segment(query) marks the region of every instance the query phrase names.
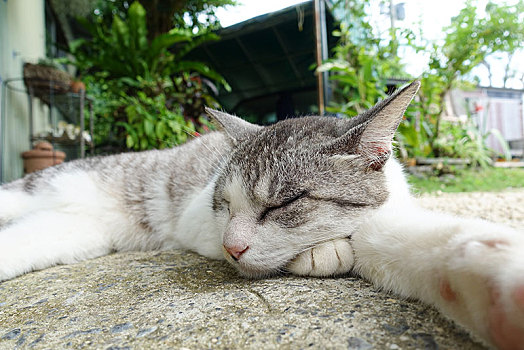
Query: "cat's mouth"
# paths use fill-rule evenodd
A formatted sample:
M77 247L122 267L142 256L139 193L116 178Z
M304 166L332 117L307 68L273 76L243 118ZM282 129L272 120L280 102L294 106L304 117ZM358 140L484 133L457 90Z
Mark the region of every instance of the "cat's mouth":
M223 254L226 260L244 277L254 279L259 279L277 275L284 273L281 268L275 267L268 268L268 267L252 264L246 261L247 259L244 257L236 258L231 255L223 246L222 248Z

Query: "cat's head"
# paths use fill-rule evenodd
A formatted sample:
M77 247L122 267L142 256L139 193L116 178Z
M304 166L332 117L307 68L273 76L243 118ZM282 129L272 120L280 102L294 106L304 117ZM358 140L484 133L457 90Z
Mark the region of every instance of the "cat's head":
M256 126L236 117L218 111L208 110L213 119L226 134L234 147L229 160L216 182L212 209L224 229L223 236L224 255L244 275L254 277L264 276L283 270L286 264L301 252L319 243L332 239L350 236L365 217L384 203L389 196L384 170L392 150L392 139L406 109L421 84L417 81L400 90L361 115L351 119L341 119L325 117L308 117L285 120L267 127Z

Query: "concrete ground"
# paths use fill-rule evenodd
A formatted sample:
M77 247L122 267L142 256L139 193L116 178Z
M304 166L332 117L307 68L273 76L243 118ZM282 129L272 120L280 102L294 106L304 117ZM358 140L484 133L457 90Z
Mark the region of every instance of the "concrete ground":
M319 348L354 349L483 349L481 345L472 340L466 333L442 317L432 308L413 301L407 301L379 291L361 278L349 276L333 279L300 278L288 276L259 280L242 280L226 262L213 261L188 252L171 252L120 253L69 266L60 266L28 274L9 281L0 282L0 349L30 348L41 349L73 348L128 349L200 349L204 348L259 349L281 348L286 349ZM425 197L420 200L423 205L460 212L455 205L461 201L467 205L479 204L475 197L482 202L482 210L473 214L491 216L501 206L507 207L500 217L491 218L521 227L524 223L523 209L524 191L514 191L501 194L465 194ZM508 198L520 203L518 208L509 204Z

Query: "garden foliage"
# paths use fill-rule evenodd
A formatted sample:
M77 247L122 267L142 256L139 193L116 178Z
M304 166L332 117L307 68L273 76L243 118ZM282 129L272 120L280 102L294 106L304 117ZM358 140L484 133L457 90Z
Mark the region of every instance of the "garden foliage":
M512 54L524 45L524 23L522 16L524 5L522 0L512 6L488 2L483 12L474 1L467 1L464 7L445 29L446 36L443 42L430 42L411 30L400 31L396 28L391 32L389 41L379 40L369 24L369 0L341 0L334 5L345 15L340 18L340 30L333 34L341 38L334 51L334 58L326 61L318 70L331 72L330 79L335 82L333 103L327 111L352 117L373 105L377 100L385 95L387 79L393 77L418 78L423 82L418 95L406 113L406 117L400 126L397 139L401 157L437 157L442 156L468 158L473 164L488 165L495 154L486 145L487 136L492 133L500 141L508 158L508 147L497 130L479 130L469 118L465 123L454 123L443 121L442 116L446 111L445 96L455 87L471 88L476 81L470 77L471 71L491 55L502 52ZM396 52L399 45L410 46L418 52L425 52L430 58L427 68L420 77L409 77L404 71Z
M217 90L217 84L226 90L230 87L220 75L203 63L189 60L184 57L193 49L204 42L219 39L216 35L208 31L201 30L194 34L191 28L175 27L150 39L148 37L147 16L145 8L136 0L129 7L125 16L118 14L113 15L112 24L108 25L101 17L95 17L93 21L82 20L83 25L89 33L90 38L71 41L69 49L74 58L72 62L77 68L87 86L87 93L95 100L95 141L100 148L113 152L128 149L140 150L169 147L185 141L188 136L206 127L206 122L202 118L204 105L217 106L212 93Z
M335 3L335 13L339 15L339 28L331 34L339 38L338 43L334 49L333 58L327 60L316 70L320 72L329 71L333 90L332 102L326 110L331 113L338 113L348 116L353 116L360 113L373 106L379 98L386 97L386 78L403 75L403 68L398 57L393 53L394 49L392 44L385 45L381 40L375 37L372 26L368 23L366 9L369 2L360 0L340 0Z

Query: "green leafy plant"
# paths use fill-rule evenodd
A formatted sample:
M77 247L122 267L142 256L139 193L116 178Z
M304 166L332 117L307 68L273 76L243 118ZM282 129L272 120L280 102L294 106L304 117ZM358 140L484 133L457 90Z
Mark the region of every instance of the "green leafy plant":
M489 56L500 52L513 53L524 44L524 23L521 19L524 8L524 3L520 0L514 5L487 3L484 16L473 1L467 1L465 6L445 29L446 33L444 41L440 44L422 40L417 41L411 32L407 43L418 52L423 51L430 55L429 67L420 78L422 85L416 100L409 108L406 114L406 118L399 128L399 143L402 157L459 157L471 159L472 164L486 165L491 163L491 159L495 154L487 145L486 140L489 135L494 135L503 148L505 157L510 160L507 144L498 130L480 130L471 124L471 119L465 124L454 124L442 121L442 114L453 114L453 111L446 111L445 97L454 88L471 88L474 84L468 81L470 72Z
M217 28L220 24L214 12L219 8L230 5L235 5L236 1L230 0L140 0L146 12L147 18L148 39L152 39L161 34L167 32L174 27L188 28L193 32L204 31ZM107 25L111 25L114 14L123 19L126 18L130 2L127 0L82 0L83 1L90 1L95 3L94 10L97 20L102 21ZM69 0L59 0L62 1L71 1Z
M81 70L91 73L105 73L111 78L132 78L140 77L147 80L168 76L184 71L194 71L218 82L228 90L229 86L221 76L203 63L183 59L187 54L196 47L204 42L218 40L218 36L210 32L194 34L187 28L173 28L169 32L160 34L149 42L147 36L146 12L139 2L135 1L130 5L126 21L115 15L111 27L105 27L102 22L92 23L85 19L79 19L91 35L91 39L78 39L70 43L70 51L75 58L74 64Z
M146 11L139 2L135 1L130 6L124 19L114 14L111 26L107 26L99 17L95 22L82 21L84 25L91 35L91 39L79 39L70 43L70 51L74 58L72 62L78 69L86 84L88 94L95 100L96 128L95 140L102 149L106 146L116 151L128 148L139 150L164 147L184 142L187 137L186 132L194 132L207 127L201 117L205 105L218 106L211 93L217 90L216 84L227 90L231 89L226 81L216 72L203 63L185 59L186 54L203 42L219 39L214 33L200 31L197 35L187 28L174 28L149 40L146 19Z
M459 124L454 124L447 122L443 122L441 127L442 131L440 137L435 140L434 146L439 149L439 154L443 157L455 157L467 159L472 162L472 165L479 165L484 167L491 164L491 157L493 152L486 146L483 138L475 127L470 124L463 125Z
M325 61L321 66L317 68L317 72L323 72L327 71L331 73L329 78L333 83L333 99L327 111L333 113L340 114L350 117L354 116L373 106L379 98L385 97L386 91L386 78L403 73L403 68L398 57L393 52L395 45L391 43L385 45L373 35L373 29L367 20L366 8L368 5L368 1L349 1L345 0L335 2L335 12L344 14L339 20L340 29L335 30L332 34L340 39L334 50L333 58Z
M404 159L422 157L428 157L431 153L431 149L429 145L428 140L431 135L431 130L426 121L418 115L408 119L407 118L400 123L396 137L396 140L398 145L397 149L399 153L399 158Z
M125 122L118 122L119 125L125 128L127 132L126 141L126 146L131 149L140 150L155 148L160 149L167 147L172 147L176 142L183 142L187 139L188 131L195 132L194 124L185 120L180 110L166 108L165 95L161 94L151 98L142 92L138 92L137 96L123 98L123 102L127 104L125 108L125 113L127 117Z
M458 122L442 121L440 125L440 135L435 139L431 145L430 141L434 134L434 129L431 123L427 116L420 112L420 101L415 101L412 106L406 113L406 118L399 126L397 138L401 158L433 157L437 152L439 157L462 158L469 161L469 165L485 167L492 164L492 159L498 154L487 146L487 138L492 135L496 138L503 150L503 156L507 159L511 159L511 155L509 151L509 147L499 130L495 129L485 130L480 130L477 126L473 124L472 119L468 117L465 122Z

